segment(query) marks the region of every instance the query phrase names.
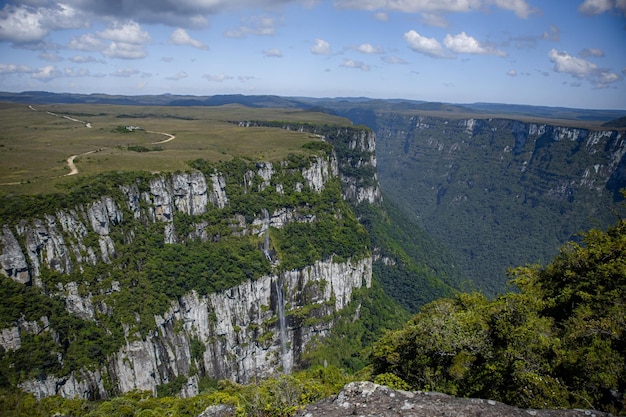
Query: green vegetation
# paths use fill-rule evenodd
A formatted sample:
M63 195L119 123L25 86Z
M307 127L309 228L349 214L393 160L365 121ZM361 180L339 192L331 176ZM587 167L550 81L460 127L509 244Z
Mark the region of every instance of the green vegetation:
M603 124L604 127L613 128L617 128L622 129L626 128L626 116L625 116L607 122Z
M167 416L194 417L203 412L207 407L221 404L235 408L237 416L282 417L292 416L305 405L334 394L347 383L364 376L348 375L336 367L327 367L316 367L289 375L282 375L262 381L257 384L241 385L224 380L212 385L195 397L182 399L170 396L155 398L150 392L140 391L133 391L109 400L97 402L90 402L78 399L64 399L60 397L50 397L37 401L32 395L14 390L0 390L0 417L47 417L57 415L65 415L75 417L163 417ZM176 380L160 389L164 393L168 392L168 388L178 383Z
M213 162L227 161L235 157L246 157L252 160L279 161L291 154L305 154L309 152L301 146L312 140L310 134L271 128L246 128L235 125L227 120L272 120L279 119L297 123L304 121L344 125L350 125L345 119L322 113L291 109L257 109L233 106L215 107L184 107L77 104L33 105L34 111L24 104L0 103L0 145L3 155L3 163L0 167L0 195L24 195L45 194L69 188L80 178L99 175L110 172L170 172L189 170L188 161L200 158ZM176 135L176 139L160 145L162 152L137 152L139 145L152 150L154 144L163 140L164 136L155 132L168 132ZM66 161L71 155L80 155L75 161L79 175L64 177L69 171ZM137 118L141 118L141 127L147 130L137 130L129 134L119 134L127 131L126 126L137 125ZM86 123L81 123L64 118L67 114Z
M519 293L508 293L490 301L479 293L462 293L453 298L441 299L426 306L400 330L389 333L376 343L373 354L374 372L378 374L392 373L414 389L434 390L461 396L489 398L522 407L545 408L594 408L614 413L626 412L625 392L626 388L626 353L624 314L626 310L626 221L620 219L617 224L606 231L592 230L582 236L582 243L568 243L547 267L522 267L512 270L513 282L519 289Z
M358 216L367 229L376 252L376 259L373 264L373 273L380 282L385 292L410 312L415 313L425 304L433 300L450 295L466 286L461 274L454 266L455 262L444 246L435 241L420 227L406 218L403 212L386 198L380 207L362 204L357 207Z
M508 267L529 263L546 264L555 254L558 247L570 239L576 232L597 226L606 227L613 221L615 212L624 212L617 202L621 179L607 183L608 173L598 167L608 167L620 152L616 135L603 137L600 143L590 149L591 131L581 131L576 138L567 136L567 130L548 125L544 131L536 127L531 134L531 126L514 120L494 119L476 119L470 129L465 121L454 117L434 117L410 112L402 117L395 113L375 115L379 179L386 197L400 208L410 222L420 225L435 239L445 245L454 257L456 268L473 283L474 287L492 297L506 290L506 271ZM562 140L553 140L560 134L565 135Z
M399 328L409 317L408 312L395 300L387 295L374 276L371 288L362 288L355 291L353 301L344 309L336 315L329 337L315 339L303 356L303 366L305 367L329 365L348 371L352 375L368 369L370 363L373 343L381 337L387 330ZM358 314L358 320L354 319Z
M127 147L127 150L137 152L147 152L162 151L165 149L161 146L155 146L150 148L140 145L132 145Z

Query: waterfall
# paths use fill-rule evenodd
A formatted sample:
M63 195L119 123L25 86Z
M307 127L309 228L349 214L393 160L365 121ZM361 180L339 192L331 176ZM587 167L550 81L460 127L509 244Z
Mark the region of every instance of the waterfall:
M270 225L269 213L267 209L264 209L264 220L262 234L264 231L264 243L263 250L264 254L271 263L272 259L269 250L269 223Z
M279 328L279 332L281 348L281 363L284 374L290 371L289 370L286 354L287 355L286 327L285 310L285 297L283 291L282 283L280 279L277 279L275 283L276 287L277 301L277 308Z

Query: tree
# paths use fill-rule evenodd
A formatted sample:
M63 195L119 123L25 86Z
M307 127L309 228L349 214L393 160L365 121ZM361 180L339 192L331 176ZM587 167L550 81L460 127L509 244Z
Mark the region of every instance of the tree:
M626 389L626 343L624 339L626 326L626 221L620 220L606 231L592 230L582 235L581 242L566 244L551 263L544 268L534 266L517 268L509 272L520 291L503 295L491 301L479 294L459 294L453 298L442 299L427 305L402 329L389 333L375 345L373 353L374 372L378 374L392 373L416 389L437 390L452 394L496 399L520 407L546 408L561 407L596 408L615 413L625 411L624 396Z

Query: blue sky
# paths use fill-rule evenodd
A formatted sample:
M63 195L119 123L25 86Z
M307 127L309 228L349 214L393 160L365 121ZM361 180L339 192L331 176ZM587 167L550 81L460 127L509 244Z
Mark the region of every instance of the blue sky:
M272 94L284 96L401 98L459 103L486 102L626 110L626 0L203 0L24 0L0 2L0 90L15 92L33 90L60 92L125 94Z

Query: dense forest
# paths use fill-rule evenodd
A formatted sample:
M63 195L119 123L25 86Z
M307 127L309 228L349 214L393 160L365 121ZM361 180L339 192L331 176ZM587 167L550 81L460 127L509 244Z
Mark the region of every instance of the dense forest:
M452 298L438 300L426 306L401 329L387 334L376 343L373 354L374 373L392 385L406 389L433 390L466 397L489 398L526 408L594 408L618 414L625 412L626 368L626 322L626 221L620 220L605 232L593 229L582 235L581 243L569 242L547 266L522 266L509 271L517 290L491 300L479 293L461 293Z

